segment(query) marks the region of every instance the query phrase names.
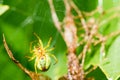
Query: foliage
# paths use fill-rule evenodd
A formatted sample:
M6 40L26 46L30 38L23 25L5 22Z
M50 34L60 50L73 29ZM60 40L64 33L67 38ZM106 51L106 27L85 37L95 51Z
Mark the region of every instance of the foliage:
M27 58L25 58L25 56L29 56L33 54L30 54L30 42L36 40L35 36L33 34L34 32L38 34L45 46L47 43L50 37L52 37L52 39L50 47L55 47L55 49L51 52L57 57L58 61L59 62L55 65L52 64L48 71L44 72L39 72L48 76L53 80L56 80L67 73L67 58L66 54L67 52L67 48L63 38L60 34L55 27L51 17L50 8L47 0L2 0L4 1L0 4L8 5L10 9L0 16L0 66L1 70L0 75L0 80L7 80L8 78L11 80L30 80L30 78L10 60L3 46L2 38L2 34L4 33L8 44L13 52L14 57L29 70L34 71L34 60L33 62L29 62ZM86 76L88 78L93 77L97 80L108 80L106 79L113 80L117 80L120 76L120 66L119 62L120 54L119 55L120 49L120 36L115 36L111 38L110 38L106 41L105 48L105 54L106 54L104 59L101 59L100 50L100 44L95 47L91 45L91 52L89 52L86 56L84 70L87 72L91 66L97 66L97 68L91 72ZM116 17L114 17L114 15L119 14L120 10L113 7L116 7L120 5L120 1L118 0L101 0L103 3L98 2L101 1L99 0L92 0L94 1L86 0L74 0L74 1L81 11L89 13L97 8L97 6L102 4L104 9L105 13L100 20L101 24L100 23L99 33L106 36L112 32L114 32L120 30L120 15ZM65 8L62 0L54 0L55 8L60 21L62 21L65 15L64 12L65 12ZM100 14L96 14L89 17L85 17L87 22L88 19L89 21L89 18L94 17L97 19L99 19ZM78 54L82 51L83 47L81 44L76 51ZM104 23L106 24L102 24L102 21L108 21ZM81 34L85 31L80 31L79 34ZM112 17L110 16L113 16L112 20L108 18ZM51 61L54 63L54 60Z

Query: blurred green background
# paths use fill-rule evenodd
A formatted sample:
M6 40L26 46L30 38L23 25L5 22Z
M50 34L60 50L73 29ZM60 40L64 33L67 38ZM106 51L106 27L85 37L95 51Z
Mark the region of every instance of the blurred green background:
M2 15L0 17L0 80L30 80L30 78L19 68L14 64L8 56L3 46L2 35L4 33L7 42L15 58L20 61L20 63L28 69L32 71L34 71L34 61L29 62L27 58L24 57L27 56L31 55L29 51L29 48L30 42L36 40L36 38L33 34L34 32L38 34L45 45L46 45L50 37L52 37L51 47L55 47L55 49L52 53L58 58L58 63L55 65L52 64L52 65L48 71L42 74L44 74L49 76L53 79L51 80L56 80L60 77L67 73L67 64L66 51L66 47L65 43L63 39L59 33L56 29L54 25L52 20L49 6L47 0L0 0L0 3L3 4L7 5L11 8L9 10ZM74 0L74 1L79 8L83 11L89 12L95 9L99 3L99 1L97 0ZM65 15L64 12L65 12L65 8L62 0L54 0L54 3L57 14L60 20L61 21L62 21ZM120 19L115 19L115 20L110 22L111 27L107 28L107 30L105 30L108 25L104 25L104 27L100 29L100 31L101 33L106 34L116 30L120 29L120 25L115 23L118 23ZM120 0L103 0L103 4L104 10L106 10L119 5L120 4ZM107 17L109 16L111 15L107 15ZM112 26L116 26L115 28ZM86 66L89 65L88 63ZM51 61L54 62L54 61L55 60Z
M44 1L38 0L2 0L4 1L0 1L2 3L0 4L5 4L9 6L10 8L8 11L1 16L0 17L0 80L30 80L30 78L19 68L11 61L6 52L3 46L2 37L3 32L4 34L7 42L15 58L20 61L20 63L28 69L32 71L34 71L34 61L30 61L30 63L26 57L25 59L25 56L29 56L33 54L30 54L29 49L30 42L31 42L37 39L33 34L34 32L39 35L44 44L44 46L48 44L47 43L50 37L52 37L51 47L55 47L55 49L52 53L58 58L58 63L55 65L53 65L54 61L55 62L52 58L53 62L50 68L47 72L46 72L43 74L50 75L51 78L52 76L52 79L56 79L61 76L67 73L66 54L66 46L61 36L58 32L54 26L53 21L52 23L51 15L49 7L47 0L42 0ZM60 4L58 1L57 4L60 5L64 3L60 1ZM62 15L60 14L62 17L64 14L64 12L59 12L63 14Z

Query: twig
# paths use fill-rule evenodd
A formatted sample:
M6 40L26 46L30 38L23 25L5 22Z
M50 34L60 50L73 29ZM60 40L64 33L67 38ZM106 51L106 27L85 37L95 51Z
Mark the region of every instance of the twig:
M97 28L99 27L97 25L92 28L95 28L91 30L91 32L92 34L90 34L89 38L88 38L88 40L85 46L84 46L83 52L82 52L82 66L84 65L84 62L85 62L85 57L90 45L91 45L93 36L95 35L98 29ZM120 31L114 32L108 35L103 37L102 35L99 35L99 41L95 42L95 46L96 44L101 43L102 46L101 46L101 53L104 53L105 42L109 38L120 34ZM81 54L78 56L79 59L81 58ZM105 55L105 54L102 54L102 55ZM102 43L101 42L102 42Z
M99 23L99 26L102 26L115 18L116 18L120 17L120 14L119 13L115 13L115 14L109 17L106 17L108 18L104 20Z
M105 42L104 40L101 44L100 51L100 63L101 63L106 54L105 51Z
M72 0L70 0L70 4L73 8L78 14L78 16L79 16L84 29L86 33L86 37L88 35L89 31L86 23L84 18L83 17L81 12L78 8L74 3Z
M12 53L7 44L3 33L3 40L4 46L11 60L24 72L28 75L29 75L29 77L33 80L42 80L40 79L45 80L47 80L45 79L49 80L49 78L45 76L44 76L41 74L37 74L34 72L30 71L23 66L19 61L15 59Z
M85 75L87 75L98 67L99 66L94 66L86 72L85 71Z
M118 31L116 31L111 33L107 35L106 34L106 39L119 35L120 35L120 30Z
M117 12L119 12L120 10L120 6L116 6L116 7L111 8L107 10L106 11L105 13Z
M98 0L98 11L99 13L103 13L103 0Z
M109 38L116 37L114 36L120 35L120 30L118 31L116 31L109 34L105 36L103 36L99 34L97 34L97 37L100 39L97 41L92 42L94 43L94 46L102 42L106 42Z
M59 22L59 20L56 13L53 3L53 0L48 0L48 2L50 6L52 18L56 28L57 28L60 33L61 31L61 26Z
M86 54L92 42L92 40L93 36L97 33L98 27L97 23L98 25L97 21L92 27L92 31L91 29L90 34L88 37L87 42L83 49L82 56L82 61L81 65L84 66L84 65ZM81 54L77 57L79 58L81 55Z

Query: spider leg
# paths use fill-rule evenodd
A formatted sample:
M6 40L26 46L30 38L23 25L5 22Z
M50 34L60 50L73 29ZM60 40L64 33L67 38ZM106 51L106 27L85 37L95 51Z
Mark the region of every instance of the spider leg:
M29 61L33 60L36 56L35 54L34 56L29 59Z
M55 61L55 63L54 63L55 65L58 61L58 60L53 54L49 53L47 54L52 57Z
M51 49L46 50L46 53L51 51L55 49L53 48L49 48Z
M46 47L43 48L46 49L50 46L50 45L52 38L50 38L46 46Z
M31 42L30 43L30 53L34 52L33 51L32 49L32 45L35 41L36 42L36 40Z
M34 34L37 38L41 47L43 47L43 44L41 40L37 34L35 32Z
M34 67L35 69L36 74L37 72L37 63L38 63L36 59L35 61Z
M33 57L28 56L24 56L30 59L28 61L34 60L33 59L37 56L35 55L31 56Z

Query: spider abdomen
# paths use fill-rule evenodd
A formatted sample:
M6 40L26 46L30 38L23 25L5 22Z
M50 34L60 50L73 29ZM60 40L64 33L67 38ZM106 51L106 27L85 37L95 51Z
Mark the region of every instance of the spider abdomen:
M51 57L50 59L49 55L46 54L44 55L39 58L40 59L36 58L37 64L36 64L38 69L42 71L47 71L49 68L51 64Z

